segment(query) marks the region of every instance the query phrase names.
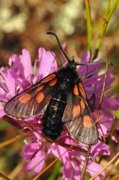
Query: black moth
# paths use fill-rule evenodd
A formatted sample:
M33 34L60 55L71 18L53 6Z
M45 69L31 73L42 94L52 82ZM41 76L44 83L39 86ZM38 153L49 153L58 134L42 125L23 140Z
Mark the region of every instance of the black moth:
M92 145L96 143L98 139L98 134L96 124L91 112L87 98L84 86L76 71L76 66L81 64L77 64L74 60L70 60L67 56L62 48L58 38L55 33L47 33L55 36L64 55L68 61L66 67L61 68L58 72L54 72L35 84L24 91L17 95L7 102L4 109L8 116L15 118L21 119L25 119L41 113L42 110L46 108L43 117L42 121L43 131L44 135L53 140L58 138L62 131L64 126L68 129L68 131L73 138L79 142L84 143L88 145Z

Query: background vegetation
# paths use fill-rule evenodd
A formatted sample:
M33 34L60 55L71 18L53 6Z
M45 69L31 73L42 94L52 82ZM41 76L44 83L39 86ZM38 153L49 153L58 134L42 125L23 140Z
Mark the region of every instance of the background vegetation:
M62 42L66 42L67 46L66 50L69 57L73 56L77 59L80 59L81 55L88 49L92 51L92 58L96 55L99 49L99 55L104 59L109 59L114 65L114 73L118 82L119 78L119 19L119 4L117 4L117 1L105 0L106 1L98 0L91 0L90 3L90 11L88 5L86 9L86 3L89 1L63 0L54 0L50 1L36 0L1 0L0 3L0 67L4 66L8 64L8 60L11 55L15 53L20 54L23 48L26 48L30 51L33 62L37 57L37 51L39 47L43 47L49 50L53 50L57 55L59 65L63 64L62 63L59 48L55 40L52 39L52 37L46 35L46 31L52 31L56 33L59 37ZM24 163L21 157L21 152L23 140L19 140L9 145L4 147L0 145L0 172L9 176L13 178L10 179L30 179L30 174L26 174L26 172L22 171L24 168ZM1 120L0 127L0 143L6 142L6 141L20 133L17 129L8 124ZM119 151L119 146L112 142L111 146L112 150L112 154L109 158L105 158L102 163L104 166L111 158L111 157ZM119 164L111 173L110 177L114 178L115 176L119 178ZM118 93L119 86L118 83L113 86L114 93ZM91 11L91 22L90 19L90 12ZM53 174L51 177L53 178Z

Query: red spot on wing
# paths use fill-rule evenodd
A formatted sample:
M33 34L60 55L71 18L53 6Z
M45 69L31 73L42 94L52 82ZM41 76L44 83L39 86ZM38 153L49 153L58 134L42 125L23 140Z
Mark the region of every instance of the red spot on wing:
M79 84L79 89L81 94L85 99L86 97L86 93L84 88L82 84L82 83Z
M92 123L90 116L86 115L83 117L83 123L85 127L91 128L93 124Z
M80 115L80 110L81 112L80 105L77 105L73 107L73 116L76 117Z
M41 91L44 87L44 85L39 86L36 90L36 92L37 92Z
M76 84L73 89L73 92L76 96L80 94L79 93L78 86Z
M44 98L44 94L41 92L39 92L36 97L37 102L40 103Z
M52 74L48 76L42 80L42 83L45 83L51 80L56 77L56 74Z
M80 104L82 109L84 110L85 108L85 104L83 100L84 99L81 99Z
M29 102L30 98L31 100L31 95L28 93L24 93L26 94L21 95L19 99L20 103L26 104L25 103Z
M57 79L56 78L52 80L49 84L49 86L53 86L57 83Z

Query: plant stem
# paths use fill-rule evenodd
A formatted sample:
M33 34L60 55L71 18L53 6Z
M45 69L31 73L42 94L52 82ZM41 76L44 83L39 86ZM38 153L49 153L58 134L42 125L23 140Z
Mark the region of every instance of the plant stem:
M107 29L108 24L112 15L115 10L115 8L116 8L119 1L119 0L116 0L111 2L111 0L109 0L108 3L107 8L105 12L105 14L103 18L101 27L100 31L96 45L96 47L93 58L94 59L97 57L102 44L102 41L104 37L105 33Z
M92 49L92 25L91 16L90 5L89 0L86 0L84 1L85 5L86 13L87 27L87 35L88 45L88 49L91 53Z

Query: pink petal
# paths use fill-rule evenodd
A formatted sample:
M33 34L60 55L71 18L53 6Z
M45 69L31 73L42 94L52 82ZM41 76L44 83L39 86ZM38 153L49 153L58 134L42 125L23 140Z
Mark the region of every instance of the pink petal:
M22 55L20 55L21 62L23 66L24 71L24 75L26 79L27 78L31 75L32 75L32 67L30 55L28 50L24 49L22 51Z
M91 153L94 154L92 155L96 157L98 155L110 155L110 153L109 146L106 144L100 141L98 141L98 143L94 146L92 146L91 151Z
M80 178L81 173L80 170L80 162L75 159L77 158L73 159L67 159L66 163L64 165L64 172L63 179L66 180L64 179L70 180L68 179L79 180Z
M92 162L88 164L87 168L87 172L89 172L89 173L92 177L102 169L102 166L94 162ZM105 172L104 171L100 174L104 176L105 176ZM98 177L94 178L97 180L100 180L100 178Z
M63 179L66 180L70 179L72 168L70 160L69 161L68 159L64 165L64 172Z
M15 54L11 56L9 60L9 65L11 66L11 70L12 68L17 74L22 76L23 78L24 76L24 71L23 66L21 62L20 57L17 55Z
M39 148L39 146L37 142L36 142L29 144L24 147L23 151L23 155L25 160L29 160Z
M39 162L34 171L35 174L38 174L42 169L44 165L45 161L45 159L42 159L40 162L40 164ZM45 157L44 156L44 158L45 158Z
M40 151L38 151L29 163L27 167L28 172L29 171L33 170L34 167L36 169L35 172L35 173L38 173L40 171L37 172L37 166L38 166L38 170L41 169L42 169L45 159L45 155L43 151L42 153L41 149Z
M54 53L49 52L51 51L47 51L43 48L40 48L38 51L38 56L40 61L38 73L41 78L42 78L53 72L57 70L57 62L56 62Z
M63 147L59 145L57 145L54 143L51 145L51 149L52 153L53 154L57 157L64 163L66 162L66 158L68 157L69 153L66 148Z
M8 93L12 95L10 96L14 96L15 94L15 80L12 75L11 72L13 70L5 68L3 73L3 71L0 72L4 79L6 86L8 90Z

